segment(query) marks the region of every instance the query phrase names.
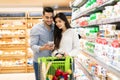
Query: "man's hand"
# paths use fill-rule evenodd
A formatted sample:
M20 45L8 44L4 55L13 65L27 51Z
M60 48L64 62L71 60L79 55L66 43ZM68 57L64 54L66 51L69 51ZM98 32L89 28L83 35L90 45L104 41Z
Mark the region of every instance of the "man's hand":
M53 50L55 45L52 45L52 46L48 44L44 44L44 45L40 47L40 50Z

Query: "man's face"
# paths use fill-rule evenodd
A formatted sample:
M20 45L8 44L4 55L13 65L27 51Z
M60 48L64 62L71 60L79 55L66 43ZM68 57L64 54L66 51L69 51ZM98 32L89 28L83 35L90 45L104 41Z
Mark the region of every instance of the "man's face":
M50 26L52 24L53 20L53 13L49 12L45 12L43 15L43 19L46 25Z

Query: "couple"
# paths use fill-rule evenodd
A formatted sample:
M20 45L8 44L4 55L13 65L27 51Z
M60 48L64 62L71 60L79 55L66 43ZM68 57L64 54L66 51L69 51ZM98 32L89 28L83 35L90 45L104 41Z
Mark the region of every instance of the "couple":
M38 80L38 66L37 59L40 57L47 57L52 55L52 53L54 53L58 50L62 50L65 54L70 56L74 55L74 52L76 55L77 48L79 48L78 40L78 36L72 28L71 30L71 27L66 17L63 13L59 13L54 16L54 11L53 9L49 7L45 7L43 10L43 22L35 25L31 30L30 33L30 44L32 51L33 49L34 56L34 60L33 62L34 68L36 79L37 80ZM54 45L52 47L48 42L50 41L54 41ZM62 55L60 54L53 54L59 57ZM55 50L54 51L54 52L51 51ZM54 25L53 23L54 20Z

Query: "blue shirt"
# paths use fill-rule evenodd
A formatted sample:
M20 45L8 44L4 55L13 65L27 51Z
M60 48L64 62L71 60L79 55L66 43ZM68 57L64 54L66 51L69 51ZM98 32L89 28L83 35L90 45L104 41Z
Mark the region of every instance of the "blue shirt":
M54 27L52 24L50 32L45 26L43 22L38 24L37 24L33 26L30 32L30 44L31 48L33 51L34 55L34 59L33 59L36 63L39 57L46 57L51 56L51 51L49 50L40 51L40 46L41 46L45 44L49 41L53 41L53 31L54 33L53 29L54 31Z

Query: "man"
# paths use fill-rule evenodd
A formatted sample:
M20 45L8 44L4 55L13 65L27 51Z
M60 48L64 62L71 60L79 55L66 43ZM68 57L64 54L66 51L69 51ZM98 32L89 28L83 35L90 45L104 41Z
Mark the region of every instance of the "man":
M51 56L51 52L54 48L55 47L48 44L49 41L53 41L53 32L54 28L53 23L54 10L50 7L45 7L43 10L43 14L42 19L43 17L43 22L35 25L33 26L30 32L30 43L31 49L32 49L34 54L33 63L35 74L36 80L38 80L38 74L39 76L38 71L38 61L37 61L39 57L46 57Z

